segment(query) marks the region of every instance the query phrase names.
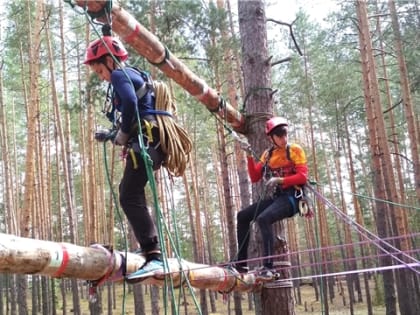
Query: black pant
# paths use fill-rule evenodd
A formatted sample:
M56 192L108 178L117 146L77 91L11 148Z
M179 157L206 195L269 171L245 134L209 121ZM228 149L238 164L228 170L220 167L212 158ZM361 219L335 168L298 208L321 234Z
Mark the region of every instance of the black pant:
M142 157L139 153L135 153L137 164L137 168L135 169L131 154L127 154L126 164L123 176L119 186L120 199L120 203L127 218L133 229L135 236L144 252L155 251L159 249L159 242L157 234L156 227L148 208L145 196L145 187L148 181L148 178L145 165ZM149 144L148 154L153 162L153 169L155 170L159 168L164 160L165 156L161 149L161 146L155 147L158 142L158 128L153 128L155 139L154 143Z
M247 260L248 255L247 251L248 249L250 229L250 225L252 221L256 221L262 234L263 248L264 257L273 255L273 245L274 239L272 229L272 225L273 223L286 218L294 216L297 212L297 207L293 205L289 197L294 198L292 191L287 194L279 194L273 198L261 200L243 209L237 213L237 228L238 250L237 261ZM263 262L265 267L272 268L273 264L271 258L265 258ZM246 266L246 263L238 263L241 265Z

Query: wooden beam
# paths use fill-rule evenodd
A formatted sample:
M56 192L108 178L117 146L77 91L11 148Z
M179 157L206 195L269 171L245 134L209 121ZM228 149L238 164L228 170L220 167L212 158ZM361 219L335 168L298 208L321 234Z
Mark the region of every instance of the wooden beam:
M139 54L147 59L152 64L157 67L170 78L176 82L184 89L207 107L211 111L216 113L228 122L234 130L240 133L245 133L246 129L244 116L236 109L227 102L221 98L218 92L207 85L206 82L195 74L166 48L155 35L150 32L142 25L129 13L117 5L114 0L112 3L111 18L112 16L112 30L125 42L135 49ZM76 4L82 8L87 9L89 13L95 14L97 20L104 23L106 22L105 16L101 16L104 12L104 7L110 2L107 0L99 0L93 1L77 0Z
M25 238L0 233L0 273L7 273L30 274L37 274L55 277L62 277L75 278L87 280L96 280L101 278L106 275L112 275L117 273L124 264L125 257L124 253L110 250L100 245L93 245L90 247L83 247L67 243L59 243L48 241ZM145 261L144 257L131 253L127 253L127 273L133 272L139 268Z
M89 247L83 247L67 243L58 243L49 241L26 238L0 233L0 273L27 274L34 274L62 278L74 278L93 281L119 281L123 280L122 270L126 269L128 274L137 270L145 261L144 257L138 254L121 252L109 249L99 244L95 244ZM195 288L223 292L237 291L242 292L248 292L260 289L263 284L257 282L253 273L240 275L234 269L194 263L170 257L167 261L166 273L156 272L154 276L146 279L140 283L151 284L163 287L170 281L176 286L189 284Z

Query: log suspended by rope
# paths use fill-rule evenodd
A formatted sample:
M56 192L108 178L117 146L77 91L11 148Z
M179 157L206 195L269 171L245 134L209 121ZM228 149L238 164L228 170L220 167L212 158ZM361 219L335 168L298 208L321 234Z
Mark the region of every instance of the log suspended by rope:
M243 115L220 96L217 91L208 86L204 80L200 78L195 74L163 45L154 34L150 32L133 17L133 16L113 2L112 3L111 15L112 21L112 30L119 35L121 39L135 49L139 54L147 59L149 63L157 67L170 78L179 84L184 89L207 107L211 112L215 112L229 123L236 132L245 133L245 120ZM107 23L106 9L109 4L109 0L86 1L87 0L76 0L76 4L85 10L99 22Z
M129 274L135 271L144 264L145 260L143 256L133 253L116 251L111 248L98 244L94 244L89 247L83 247L68 243L58 243L49 241L26 238L0 233L0 273L25 274L32 274L62 278L73 278L90 281L96 286L106 281L124 281L124 273ZM258 290L262 287L263 283L257 281L254 274L239 275L234 269L195 263L170 257L167 262L167 272L161 272L147 278L140 283L156 285L162 287L171 283L175 286L186 285L188 284L197 289L206 289L225 293L233 291L244 292L249 292ZM284 286L289 284L279 281L278 286Z

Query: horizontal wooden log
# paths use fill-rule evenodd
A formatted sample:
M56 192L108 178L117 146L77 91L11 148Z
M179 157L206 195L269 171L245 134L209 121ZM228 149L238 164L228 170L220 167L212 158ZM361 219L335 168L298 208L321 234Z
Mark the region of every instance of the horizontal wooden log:
M76 279L95 281L102 280L119 281L123 280L122 270L126 261L127 274L132 273L144 264L145 260L143 256L136 254L109 250L101 245L95 244L89 247L83 247L71 244L25 238L0 233L0 273L25 274L34 274L55 277L78 278ZM189 284L193 287L199 289L206 289L221 292L229 292L233 291L248 292L261 289L262 283L258 283L252 273L240 275L234 269L195 263L180 259L170 258L165 265L165 272L156 272L154 276L145 279L140 283L157 285L162 287L171 282L175 286L185 285Z
M223 101L218 92L207 85L205 81L199 77L194 73L162 44L155 35L150 32L142 25L130 14L113 1L111 14L112 20L112 30L119 35L121 39L135 49L138 54L144 57L152 64L157 67L170 78L179 84L184 89L207 107L211 111L216 113L227 121L237 132L245 133L245 118L241 113L227 102ZM107 0L99 0L93 1L77 0L76 4L92 13L104 12L103 9L110 2ZM105 16L96 18L99 21L106 22Z
M244 274L240 274L233 269L227 267L211 266L203 264L192 263L185 260L178 260L173 258L168 260L168 272L162 274L158 272L152 277L146 279L139 283L148 284L152 284L160 286L164 286L170 280L174 286L186 285L188 281L191 286L198 289L205 289L224 293L233 291L244 292L249 292L257 290L261 288L262 284L261 282L257 282L253 273Z
M96 280L108 275L112 275L119 271L124 261L124 253L110 251L100 245L92 245L92 247L83 247L67 243L60 243L19 237L0 233L0 273L35 274L57 277L75 278L89 280ZM144 257L131 253L127 253L127 272L133 272L139 268L145 261Z

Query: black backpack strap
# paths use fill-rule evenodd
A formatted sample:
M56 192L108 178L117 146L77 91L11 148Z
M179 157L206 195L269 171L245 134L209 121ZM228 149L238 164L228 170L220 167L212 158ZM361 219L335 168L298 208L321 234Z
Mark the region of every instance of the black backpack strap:
M270 159L272 155L273 149L274 151L274 146L273 146L268 150L267 155L265 159L263 167L262 166L263 177L267 179L272 177L271 171L268 165Z
M288 160L294 162L291 160L290 151L290 145L291 144L287 143L286 148L286 155Z

